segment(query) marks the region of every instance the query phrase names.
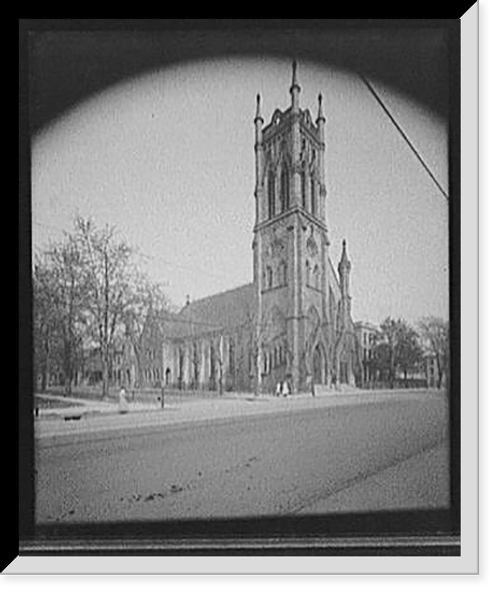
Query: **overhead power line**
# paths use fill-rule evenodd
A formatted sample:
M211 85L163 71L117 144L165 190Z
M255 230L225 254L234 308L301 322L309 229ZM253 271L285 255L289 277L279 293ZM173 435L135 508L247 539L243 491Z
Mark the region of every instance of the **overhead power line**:
M155 260L163 263L171 267L178 269L200 274L214 279L227 281L221 276L211 273L199 268L195 268L179 264L173 261L170 261L161 257L148 254L140 251L135 251L138 255L149 260Z
M449 199L448 195L434 175L422 157L400 125L398 123L382 100L381 98L372 85L364 75L358 73L360 78L386 114L403 138L435 184L439 190L447 200Z
M174 312L166 314L157 312L151 316L152 319L171 323L178 323L191 326L201 326L205 328L220 329L224 326L206 321L200 321L191 319L183 318ZM199 269L191 269L188 267L181 266L158 257L137 251L137 254L152 259L156 259L160 261L165 262L179 268L192 271L199 273L203 272ZM50 228L58 231L65 232L67 231L57 226L52 225L39 222L40 221L33 220L33 224L43 227Z
M150 260L154 260L163 263L172 268L191 272L192 273L204 275L211 278L227 282L226 278L200 268L195 268L180 264L166 259L162 257L149 254L136 250L135 253L139 256ZM65 233L68 231L60 227L45 223L42 223L34 219L32 223L40 227L46 228Z

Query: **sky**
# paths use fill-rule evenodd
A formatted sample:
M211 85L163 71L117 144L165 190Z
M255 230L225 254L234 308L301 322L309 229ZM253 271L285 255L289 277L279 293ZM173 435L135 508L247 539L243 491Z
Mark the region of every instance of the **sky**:
M137 248L141 267L159 284L174 303L182 306L188 294L192 300L248 283L252 280L252 244L255 209L254 119L256 94L261 93L263 117L266 125L276 108L286 109L290 103L291 64L290 60L233 58L186 63L130 79L86 100L36 135L32 147L32 241L34 253L61 238L64 230L71 231L76 215L92 218L99 226L114 225L119 236ZM423 316L434 315L448 318L448 202L358 76L307 62L299 62L300 104L316 117L318 92L322 92L326 127L326 152L327 218L332 262L337 266L344 237L352 265L351 278L352 318L379 324L386 316L401 317L414 324ZM448 190L447 124L408 98L371 81L390 111L417 149L442 187Z

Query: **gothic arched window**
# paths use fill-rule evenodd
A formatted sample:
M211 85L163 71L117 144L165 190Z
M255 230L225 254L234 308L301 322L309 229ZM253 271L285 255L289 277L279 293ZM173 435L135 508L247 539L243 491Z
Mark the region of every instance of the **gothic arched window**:
M282 211L288 210L290 205L290 199L289 192L290 188L288 167L286 163L287 162L283 162L281 170L280 187L280 191L281 207Z
M287 266L285 261L281 261L279 267L278 281L279 285L286 285L287 281Z
M273 272L271 267L269 265L266 269L267 284L267 288L272 288L273 286Z
M311 269L309 261L306 261L306 285L310 285L310 269Z
M316 186L315 180L311 176L311 187L310 192L311 198L310 196L311 204L311 213L316 216L317 207Z
M313 284L315 288L319 289L319 269L317 265L315 265L313 275Z
M307 183L306 174L305 170L301 170L301 194L302 206L305 210L306 206L306 189Z
M213 344L210 344L209 363L210 368L209 369L209 377L212 381L215 379L217 371L216 353L215 348Z
M199 347L197 343L194 343L192 353L193 375L193 379L196 387L198 386L200 367L200 360Z
M330 286L329 293L329 300L330 320L332 325L335 329L336 318L335 315L336 309L334 296L331 288Z
M276 211L275 187L275 176L274 172L270 169L268 176L268 208L269 218L275 217Z
M229 339L229 344L228 371L231 376L234 376L235 372L235 343L233 339Z
M183 378L184 374L184 359L185 361L184 354L184 350L180 347L178 354L178 361L179 379L179 383L182 383Z

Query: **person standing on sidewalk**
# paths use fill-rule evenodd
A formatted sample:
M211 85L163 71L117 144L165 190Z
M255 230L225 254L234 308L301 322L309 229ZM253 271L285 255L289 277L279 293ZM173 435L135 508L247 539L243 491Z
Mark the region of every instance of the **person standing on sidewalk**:
M308 384L310 388L311 394L313 397L315 396L314 379L313 375L308 375L307 378L307 384Z
M127 413L129 409L128 402L126 398L126 392L124 387L122 386L119 393L119 413Z
M284 398L287 398L289 396L290 392L289 386L287 380L285 379L282 384L282 394Z
M333 372L332 377L332 385L335 391L336 390L337 392L338 388L337 381L337 377L335 372Z

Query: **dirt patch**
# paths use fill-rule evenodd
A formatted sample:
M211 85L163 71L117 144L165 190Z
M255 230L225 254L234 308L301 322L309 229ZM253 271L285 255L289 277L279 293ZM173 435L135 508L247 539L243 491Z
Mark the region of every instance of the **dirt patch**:
M50 409L69 408L84 405L74 402L69 402L64 400L60 400L55 398L36 398L35 403L35 408L37 408L45 410Z

